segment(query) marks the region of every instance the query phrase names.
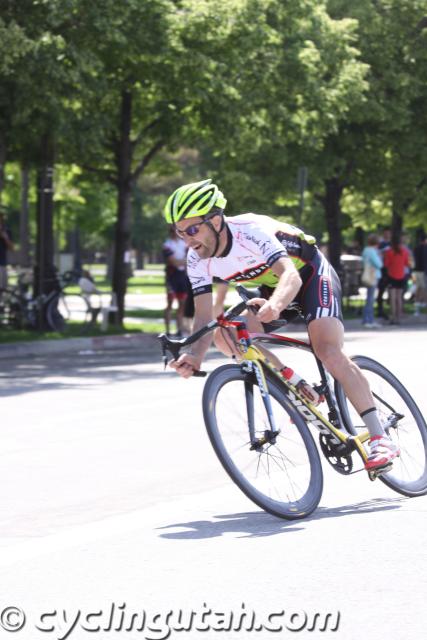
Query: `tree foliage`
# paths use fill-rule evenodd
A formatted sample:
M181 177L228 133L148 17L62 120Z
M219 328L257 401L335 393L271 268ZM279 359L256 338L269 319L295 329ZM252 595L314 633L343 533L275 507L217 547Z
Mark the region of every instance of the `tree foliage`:
M55 163L55 224L65 232L77 225L92 243L115 240L115 264L113 282L123 312L127 270L123 260L130 246L153 246L164 197L181 182L209 175L218 179L228 196L230 212L253 210L298 220L301 213L297 176L300 166L308 169L308 184L302 221L320 236L327 230L333 262L338 266L342 233L346 226L375 227L377 223L392 222L396 226L424 223L427 200L427 120L424 115L427 98L427 20L422 0L297 0L216 0L127 0L121 3L114 0L0 0L0 168L16 162L32 169L31 175L42 181L48 163ZM19 210L19 191L7 183L3 202ZM0 169L0 196L6 182Z

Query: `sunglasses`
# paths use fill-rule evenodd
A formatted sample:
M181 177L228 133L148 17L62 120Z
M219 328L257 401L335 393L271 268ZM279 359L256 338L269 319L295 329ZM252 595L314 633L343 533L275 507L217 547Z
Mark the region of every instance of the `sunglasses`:
M183 238L187 235L193 237L198 234L201 226L209 221L213 217L219 214L215 213L206 217L202 222L191 225L184 230L179 230L176 226L175 229L176 232L179 237Z

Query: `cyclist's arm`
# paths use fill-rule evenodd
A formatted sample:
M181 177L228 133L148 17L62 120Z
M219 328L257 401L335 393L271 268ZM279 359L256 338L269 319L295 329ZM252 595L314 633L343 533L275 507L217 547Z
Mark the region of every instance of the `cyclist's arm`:
M225 300L229 287L228 282L219 282L216 286L216 296L215 303L213 309L213 314L215 318L222 313L223 313Z
M271 267L272 271L279 277L279 281L273 293L268 301L258 298L253 299L247 304L253 304L261 306L256 318L263 322L270 322L279 318L281 312L293 301L302 285L302 281L300 276L292 261L289 257L280 257Z
M182 354L176 361L172 361L168 364L176 370L178 374L185 378L191 377L194 370L199 370L204 357L212 341L212 334L209 333L189 347L189 351ZM213 316L212 292L197 295L194 300L195 308L195 312L193 324L193 334L211 321Z

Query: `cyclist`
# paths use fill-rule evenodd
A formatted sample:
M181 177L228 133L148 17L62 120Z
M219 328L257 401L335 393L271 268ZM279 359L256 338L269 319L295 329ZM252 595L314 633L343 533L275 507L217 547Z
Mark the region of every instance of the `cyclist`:
M227 200L217 186L209 179L184 185L174 191L166 203L165 214L167 222L174 225L178 236L184 239L189 249L187 257L187 271L192 285L195 302L194 332L213 319L212 283L214 276L228 282L251 281L261 285L262 297L252 299L248 304L260 306L258 313L246 315L249 332L264 332L293 301L299 304L305 319L310 340L315 353L327 369L341 384L347 396L360 415L370 433L370 454L366 463L367 470L389 468L393 459L400 454L398 448L387 436L381 424L367 380L359 368L343 351L344 333L341 306L341 288L338 276L316 245L314 237L293 226L263 215L248 213L230 217L223 216ZM187 378L200 367L205 354L211 343L211 337L207 335L191 346L189 351L169 364L180 376ZM216 346L227 355L238 355L236 348L222 329L217 329L214 336ZM284 366L270 353L269 357L278 369Z

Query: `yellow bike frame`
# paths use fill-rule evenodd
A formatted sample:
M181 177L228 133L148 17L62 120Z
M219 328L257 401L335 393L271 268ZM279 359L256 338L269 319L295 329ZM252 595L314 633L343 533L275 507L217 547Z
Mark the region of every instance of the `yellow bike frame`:
M260 389L270 420L273 420L271 427L275 431L274 419L272 413L268 390L268 385L265 374L265 369L269 370L284 389L285 395L307 424L311 424L322 433L331 434L340 442L347 444L351 441L364 463L367 459L368 455L363 444L370 438L370 434L367 430L357 435L350 435L335 427L323 414L318 407L311 403L286 379L280 373L257 346L252 343L249 334L245 331L245 335L238 340L238 348L240 355L240 361L250 363L254 368L257 379L260 384Z

